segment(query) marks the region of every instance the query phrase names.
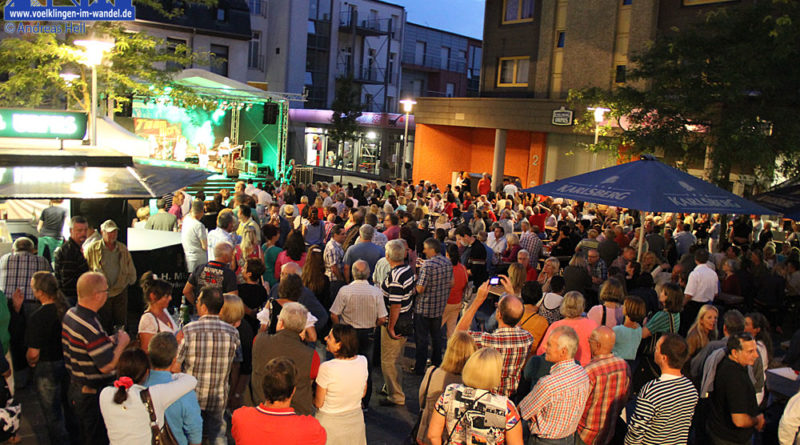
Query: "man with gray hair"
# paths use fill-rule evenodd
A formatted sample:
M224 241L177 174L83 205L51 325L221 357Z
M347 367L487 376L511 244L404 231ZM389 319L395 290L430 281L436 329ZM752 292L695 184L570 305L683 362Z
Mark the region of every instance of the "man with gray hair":
M330 309L331 319L334 324L342 323L350 325L356 330L359 342L359 354L364 356L368 359L370 374L375 333L375 328L386 323L388 313L383 300L383 294L380 289L372 285L367 281L370 276L370 266L365 260L359 259L353 263L352 273L354 279L352 283L341 288ZM368 377L366 394L362 400L362 407L367 408L371 395L371 377Z
M376 264L385 254L384 248L379 246L372 242L375 231L374 227L368 224L364 224L359 229L359 240L346 251L343 259L345 279L349 282L351 279L351 269L356 260L364 260L367 264L369 268L368 273L371 280L371 273L374 269Z
M204 287L209 286L217 287L221 289L223 293L230 293L238 295L238 289L236 276L229 266L233 257L233 246L227 242L221 242L214 247L215 259L196 267L191 274L183 290L183 294L189 303L194 304L197 292Z
M181 242L184 250L187 266L187 271L191 273L197 266L208 262L208 243L207 239L208 235L208 231L201 221L204 214L204 203L201 201L195 201L191 203L191 212L189 216L184 217L181 229Z
M209 260L216 260L214 247L221 242L228 242L232 247L238 244L239 237L235 233L238 222L235 215L232 211L222 211L217 217L217 227L209 232L207 236L207 242L208 256Z
M4 255L0 259L0 288L5 294L7 298L11 299L13 295L19 292L23 295L25 301L36 302L36 299L30 286L31 279L34 273L40 271L52 271L51 265L44 257L37 255L37 250L32 240L26 237L20 237L13 243L12 252Z
M260 332L256 337L253 344L253 353L252 374L248 388L244 397L245 404L249 406L258 406L259 402L264 400L263 388L261 383L266 376L265 371L266 364L274 358L284 356L292 360L298 372L295 393L292 399L291 406L298 415L314 415L312 384L316 377L319 369L320 359L318 353L303 342L300 335L305 329L308 313L306 307L299 303L290 302L284 304L278 316L275 334L271 335L265 332Z
M386 326L381 328L381 368L386 384L387 396L386 400L381 400L381 405L405 405L405 396L402 386L402 373L399 369L399 360L404 350L407 337L413 334L413 323L412 312L413 298L415 291L415 274L410 265L405 264L406 248L405 241L400 238L387 242L385 259L390 268L380 285L389 316Z
M578 336L574 329L568 326L558 326L550 333L547 343L545 359L553 364L549 375L540 379L529 394L519 403L519 410L522 418L530 421L531 436L527 444L572 444L588 398L591 387L589 378L583 367L576 363L574 358L578 348Z

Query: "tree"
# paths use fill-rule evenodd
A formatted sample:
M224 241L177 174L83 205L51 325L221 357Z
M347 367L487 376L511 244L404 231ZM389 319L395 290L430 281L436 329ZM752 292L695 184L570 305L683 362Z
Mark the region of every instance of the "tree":
M800 121L796 117L800 107L800 65L796 62L800 56L800 5L790 0L746 2L718 9L710 13L699 23L658 36L644 52L633 57L626 85L610 91L594 88L570 91L569 104L578 110L588 106L602 106L611 109L606 116L618 126L604 126L601 134L611 136L597 146L586 147L592 150L617 150L620 145L627 146L631 154L662 150L666 158L686 161L684 165L706 158L711 163L710 178L721 185L726 184L732 165L751 167L756 175L771 178L775 170L787 175L800 172ZM578 131L594 129L593 115L587 113L579 119Z
M335 144L354 139L359 128L357 120L362 114L361 110L360 95L360 88L354 83L352 75L337 77L337 88L335 94L334 100L331 107L333 112L331 119L332 127L329 132L329 137Z
M61 36L43 33L17 38L7 38L0 41L0 72L8 75L8 80L0 84L0 107L37 107L62 108L65 96L71 108L88 112L91 101L91 68L83 63L83 49L73 43L83 36ZM172 82L173 76L180 70L179 66L189 66L193 63L208 64L209 55L204 53L192 53L185 44L168 49L165 41L142 32L131 33L118 22L97 22L92 27L92 34L114 39L115 45L104 57L104 63L97 67L99 96L113 99L118 109L133 96L154 96L169 95L173 101L185 106L216 106L207 98L199 97L190 90ZM60 76L67 72L78 75L75 80L67 81Z

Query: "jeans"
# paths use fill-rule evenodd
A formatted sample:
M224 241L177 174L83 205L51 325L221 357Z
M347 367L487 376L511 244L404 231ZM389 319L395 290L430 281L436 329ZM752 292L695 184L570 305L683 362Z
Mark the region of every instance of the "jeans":
M384 325L381 329L381 368L388 394L387 398L393 403L401 405L405 404L405 396L402 385L402 380L403 374L400 368L400 360L403 356L403 352L405 348L406 338L394 339L389 336L387 328Z
M34 369L34 382L37 394L40 402L50 441L53 444L62 444L70 442L66 426L68 421L74 421L66 403L69 378L63 361L39 361ZM77 433L77 429L70 428L73 433Z
M543 438L536 436L532 436L528 438L527 445L575 445L576 443L575 438L575 434L559 439L549 439Z
M92 393L87 393L82 390L82 385L74 382L69 385L69 400L73 413L80 413L77 417L81 432L81 442L85 445L108 445L108 440L107 431L99 407L99 390Z
M373 350L375 338L375 328L366 328L364 329L356 329L359 343L358 354L362 355L368 360L368 375L366 393L362 399L362 406L367 407L371 398L372 388L372 383L371 379L373 358Z
M227 439L226 432L227 426L224 417L224 411L213 411L201 410L201 415L203 422L202 445L227 445Z
M442 326L441 317L429 318L416 313L414 318L416 351L415 373L422 375L425 371L428 352L428 340L430 335L432 349L431 362L434 366L440 366L442 357Z

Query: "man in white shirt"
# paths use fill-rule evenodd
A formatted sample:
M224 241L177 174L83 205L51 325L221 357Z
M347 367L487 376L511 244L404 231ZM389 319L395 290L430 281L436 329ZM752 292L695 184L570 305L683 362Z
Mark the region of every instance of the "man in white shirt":
M207 242L207 237L208 233L206 228L200 221L204 213L203 202L199 201L193 201L191 205L191 213L189 217L184 218L183 224L181 230L181 241L185 255L187 267L187 271L191 273L198 265L208 263Z
M685 336L688 331L689 327L693 322L702 306L713 302L719 290L719 278L715 271L707 264L710 256L709 252L705 249L696 249L694 256L696 267L689 275L684 293L684 308L680 318L688 322L682 323L679 330L681 334Z
M503 182L504 182L503 193L508 196L511 197L515 196L518 192L518 188L508 179L504 179Z

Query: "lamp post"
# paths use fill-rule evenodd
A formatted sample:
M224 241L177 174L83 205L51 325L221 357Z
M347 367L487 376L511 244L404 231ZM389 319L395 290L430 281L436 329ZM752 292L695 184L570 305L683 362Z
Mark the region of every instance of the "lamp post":
M601 122L603 122L605 113L611 110L610 109L601 107L590 107L586 110L593 111L594 115L595 126L594 139L594 145L597 145L599 141L599 127ZM592 155L591 168L592 172L597 169L597 153L596 147Z
M399 101L402 104L405 115L405 125L403 143L403 159L407 150L408 129L409 125L409 116L416 102L411 99L406 99ZM404 166L405 162L401 162L401 156L397 155L397 162L400 166L400 176L403 181L404 179L405 170Z
M114 46L114 42L95 40L77 40L73 43L84 48L85 48L86 64L90 66L92 79L91 86L90 123L91 128L90 145L97 145L97 78L96 67L102 63L103 54Z

